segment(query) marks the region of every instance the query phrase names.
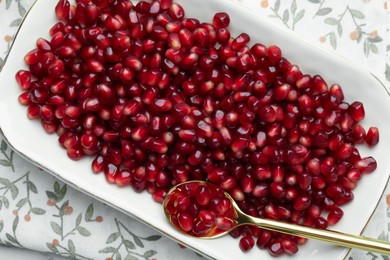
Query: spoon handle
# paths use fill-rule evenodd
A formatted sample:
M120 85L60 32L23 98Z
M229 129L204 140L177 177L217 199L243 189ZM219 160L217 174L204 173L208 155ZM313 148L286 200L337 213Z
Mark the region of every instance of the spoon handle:
M345 247L352 248L357 248L362 249L368 251L376 252L381 254L390 255L390 243L388 242L370 238L328 230L322 230L293 224L285 223L277 221L265 219L255 218L250 216L243 213L239 218L239 223L244 225L244 222L256 225L262 228L267 229L305 238L318 240L334 244Z

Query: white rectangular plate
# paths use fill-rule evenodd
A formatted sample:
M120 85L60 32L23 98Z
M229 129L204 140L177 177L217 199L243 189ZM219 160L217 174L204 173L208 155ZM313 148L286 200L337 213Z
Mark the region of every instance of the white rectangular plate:
M228 236L214 240L203 240L188 237L171 228L165 219L160 205L153 202L149 193L138 194L127 188L123 189L107 184L103 175L95 176L90 170L91 158L76 162L68 159L65 152L58 144L56 135L47 135L38 122L28 120L26 116L26 108L18 104L17 97L21 92L14 79L15 72L26 67L22 58L28 51L34 48L36 39L40 37L49 38L48 30L55 22L54 7L57 1L49 0L38 0L29 12L19 31L0 76L0 126L4 135L13 148L27 159L43 168L52 174L88 194L130 215L185 245L194 249L211 258L222 259L268 259L272 258L266 251L255 249L243 254L238 247L238 241ZM284 56L302 69L306 73L322 75L328 83L339 83L343 88L347 101L361 100L365 105L366 117L363 124L366 128L373 125L380 128L380 144L372 149L360 147L362 156L373 155L378 163L378 169L372 174L365 176L354 193L355 197L354 201L343 208L345 215L335 228L340 231L356 234L360 234L368 222L378 202L388 180L390 162L388 158L390 146L390 98L383 85L373 76L363 69L333 54L312 45L289 32L272 25L247 9L232 1L220 0L178 0L185 8L188 17L195 17L203 21L211 21L213 14L218 11L224 11L230 14L232 35L237 35L241 32L245 32L252 36L252 42L260 42L267 45L275 44L281 47ZM277 259L344 259L349 250L327 244L311 241L302 247L294 257L282 257Z

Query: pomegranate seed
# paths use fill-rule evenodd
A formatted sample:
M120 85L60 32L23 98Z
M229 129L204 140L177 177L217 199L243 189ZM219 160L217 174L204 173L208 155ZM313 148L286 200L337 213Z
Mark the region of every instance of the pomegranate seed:
M234 220L231 219L226 217L218 216L217 218L216 216L215 223L216 227L217 227L222 230L228 230L235 226L235 224Z
M19 95L18 100L21 105L27 106L31 105L30 95L29 92L23 92L23 93Z
M49 42L46 40L42 38L39 38L36 43L37 46L40 51L47 52L51 51L51 47Z
M172 18L172 19L177 20L181 20L183 19L185 14L184 10L180 5L176 3L172 3L169 8L169 13Z
M375 159L374 158L370 156L371 157L366 157L361 159L356 162L355 161L355 166L361 173L366 174L371 173L377 168L377 164Z
M57 4L55 8L56 17L60 20L65 20L69 17L70 7L70 3L66 0L60 0Z
M294 209L298 210L302 210L306 209L310 206L311 202L311 200L307 195L303 195L295 199L294 204Z
M237 51L244 47L250 40L250 36L248 34L244 33L242 33L234 39L231 45L231 47L232 49Z
M285 253L287 253L289 255L294 255L298 250L297 244L292 241L293 240L288 239L284 239L282 242L282 247Z
M352 103L351 103L349 107L351 115L351 116L354 120L358 122L362 120L364 118L365 114L364 108L362 103L357 101L356 101Z
M245 252L253 248L255 242L253 237L250 235L248 235L241 238L239 244L241 250Z
M326 189L326 193L329 197L333 199L337 199L342 197L345 196L345 191L341 186L336 184L332 184Z
M268 245L272 238L272 235L270 231L266 230L262 230L259 235L257 240L256 243L257 246L262 249L263 248L267 248Z
M171 0L161 0L160 5L161 9L165 10L168 9L169 9L169 8L172 4L173 1Z
M181 228L186 232L190 231L193 227L193 220L191 216L187 213L183 212L177 215L178 222Z
M330 88L330 94L334 95L334 96L338 97L339 100L343 100L344 99L344 95L342 90L340 86L341 85L335 84L333 84Z
M230 18L228 14L223 12L218 12L220 13L216 13L213 18L213 26L217 29L221 28L225 28L229 26L230 22Z
M279 47L274 45L272 45L268 47L267 56L272 63L276 63L280 61L282 53Z
M284 253L284 250L282 244L283 240L279 238L269 243L268 249L269 253L273 256L278 256Z
M210 201L211 197L211 193L210 189L206 186L200 186L198 190L197 189L196 200L200 205L207 205Z
M26 90L30 89L31 83L31 78L32 76L30 71L23 70L19 70L16 74L15 77L18 84L21 88L22 90Z
M328 90L328 86L326 82L324 80L320 75L316 75L314 76L313 77L313 87L314 93L321 94L326 93Z
M363 143L365 140L366 136L366 132L364 128L360 125L358 124L353 127L353 139L355 142L356 143Z
M328 217L327 215L327 220L329 225L334 225L338 223L342 217L344 213L343 212L340 208L337 207L333 207L329 212Z
M115 178L115 182L118 186L123 187L130 185L131 181L131 175L132 177L131 171L130 171L127 169L121 169L118 174Z
M33 65L37 64L40 60L41 56L41 52L37 49L34 49L25 55L24 60L27 65Z
M377 127L370 127L368 131L365 139L366 143L370 146L372 146L376 145L379 141L379 131Z
M202 221L204 225L208 227L213 225L215 220L215 217L211 211L205 210L201 210L199 213L199 217L201 221Z

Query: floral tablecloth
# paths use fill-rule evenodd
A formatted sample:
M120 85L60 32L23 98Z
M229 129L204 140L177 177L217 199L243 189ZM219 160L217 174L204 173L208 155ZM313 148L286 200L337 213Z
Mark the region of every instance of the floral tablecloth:
M58 255L80 259L187 259L200 259L196 253L186 249L155 231L70 187L17 156L0 137L0 243L9 246L21 247L43 252L51 252ZM294 31L304 38L316 44L334 51L368 68L389 87L390 85L390 2L378 0L351 0L347 1L313 0L235 0L253 10L271 22ZM33 0L0 0L0 69L11 44L12 38ZM365 234L372 237L387 240L390 226L390 194L389 186ZM390 259L389 257L354 249L350 259ZM11 259L25 259L26 253L20 255L19 251L13 251ZM53 254L49 259L57 259ZM8 256L11 249L6 249Z

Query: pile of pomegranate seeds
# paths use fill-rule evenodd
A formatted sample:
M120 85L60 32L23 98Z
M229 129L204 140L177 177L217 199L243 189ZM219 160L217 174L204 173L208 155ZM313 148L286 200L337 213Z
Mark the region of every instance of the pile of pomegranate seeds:
M192 236L199 237L208 237L220 234L234 227L238 223L234 220L238 217L229 199L224 196L224 192L221 187L207 183L190 182L181 185L168 194L168 196L164 203L165 208L169 214L171 223L175 225L178 229Z
M366 142L371 147L379 142L378 128L372 127L366 132L359 122L364 118L364 108L361 102L345 103L341 87L336 84L330 86L318 75L303 74L298 67L282 57L281 51L277 46L249 45L250 36L243 33L232 39L228 28L230 17L225 13L216 14L211 24L192 18L186 18L183 8L172 0L140 1L135 5L129 0L78 0L76 7L65 0L60 0L55 11L59 21L50 30L51 39L37 39L37 47L24 56L28 69L19 71L15 77L24 92L19 97L19 103L28 106L27 114L30 119L39 119L47 133L57 133L61 144L70 158L77 160L86 155L96 156L91 166L95 173L104 172L108 182L123 186L132 186L136 192L147 190L157 202L162 202L169 188L176 184L189 180L206 180L219 185L235 199L243 211L253 216L291 222L323 229L338 222L344 213L339 207L353 199L353 190L363 175L375 171L376 161L371 157L361 158L355 145ZM242 227L230 233L235 237L242 236L241 249L248 250L255 241L259 248L267 248L272 255L295 253L297 245L304 243L304 239L291 237L250 227Z

